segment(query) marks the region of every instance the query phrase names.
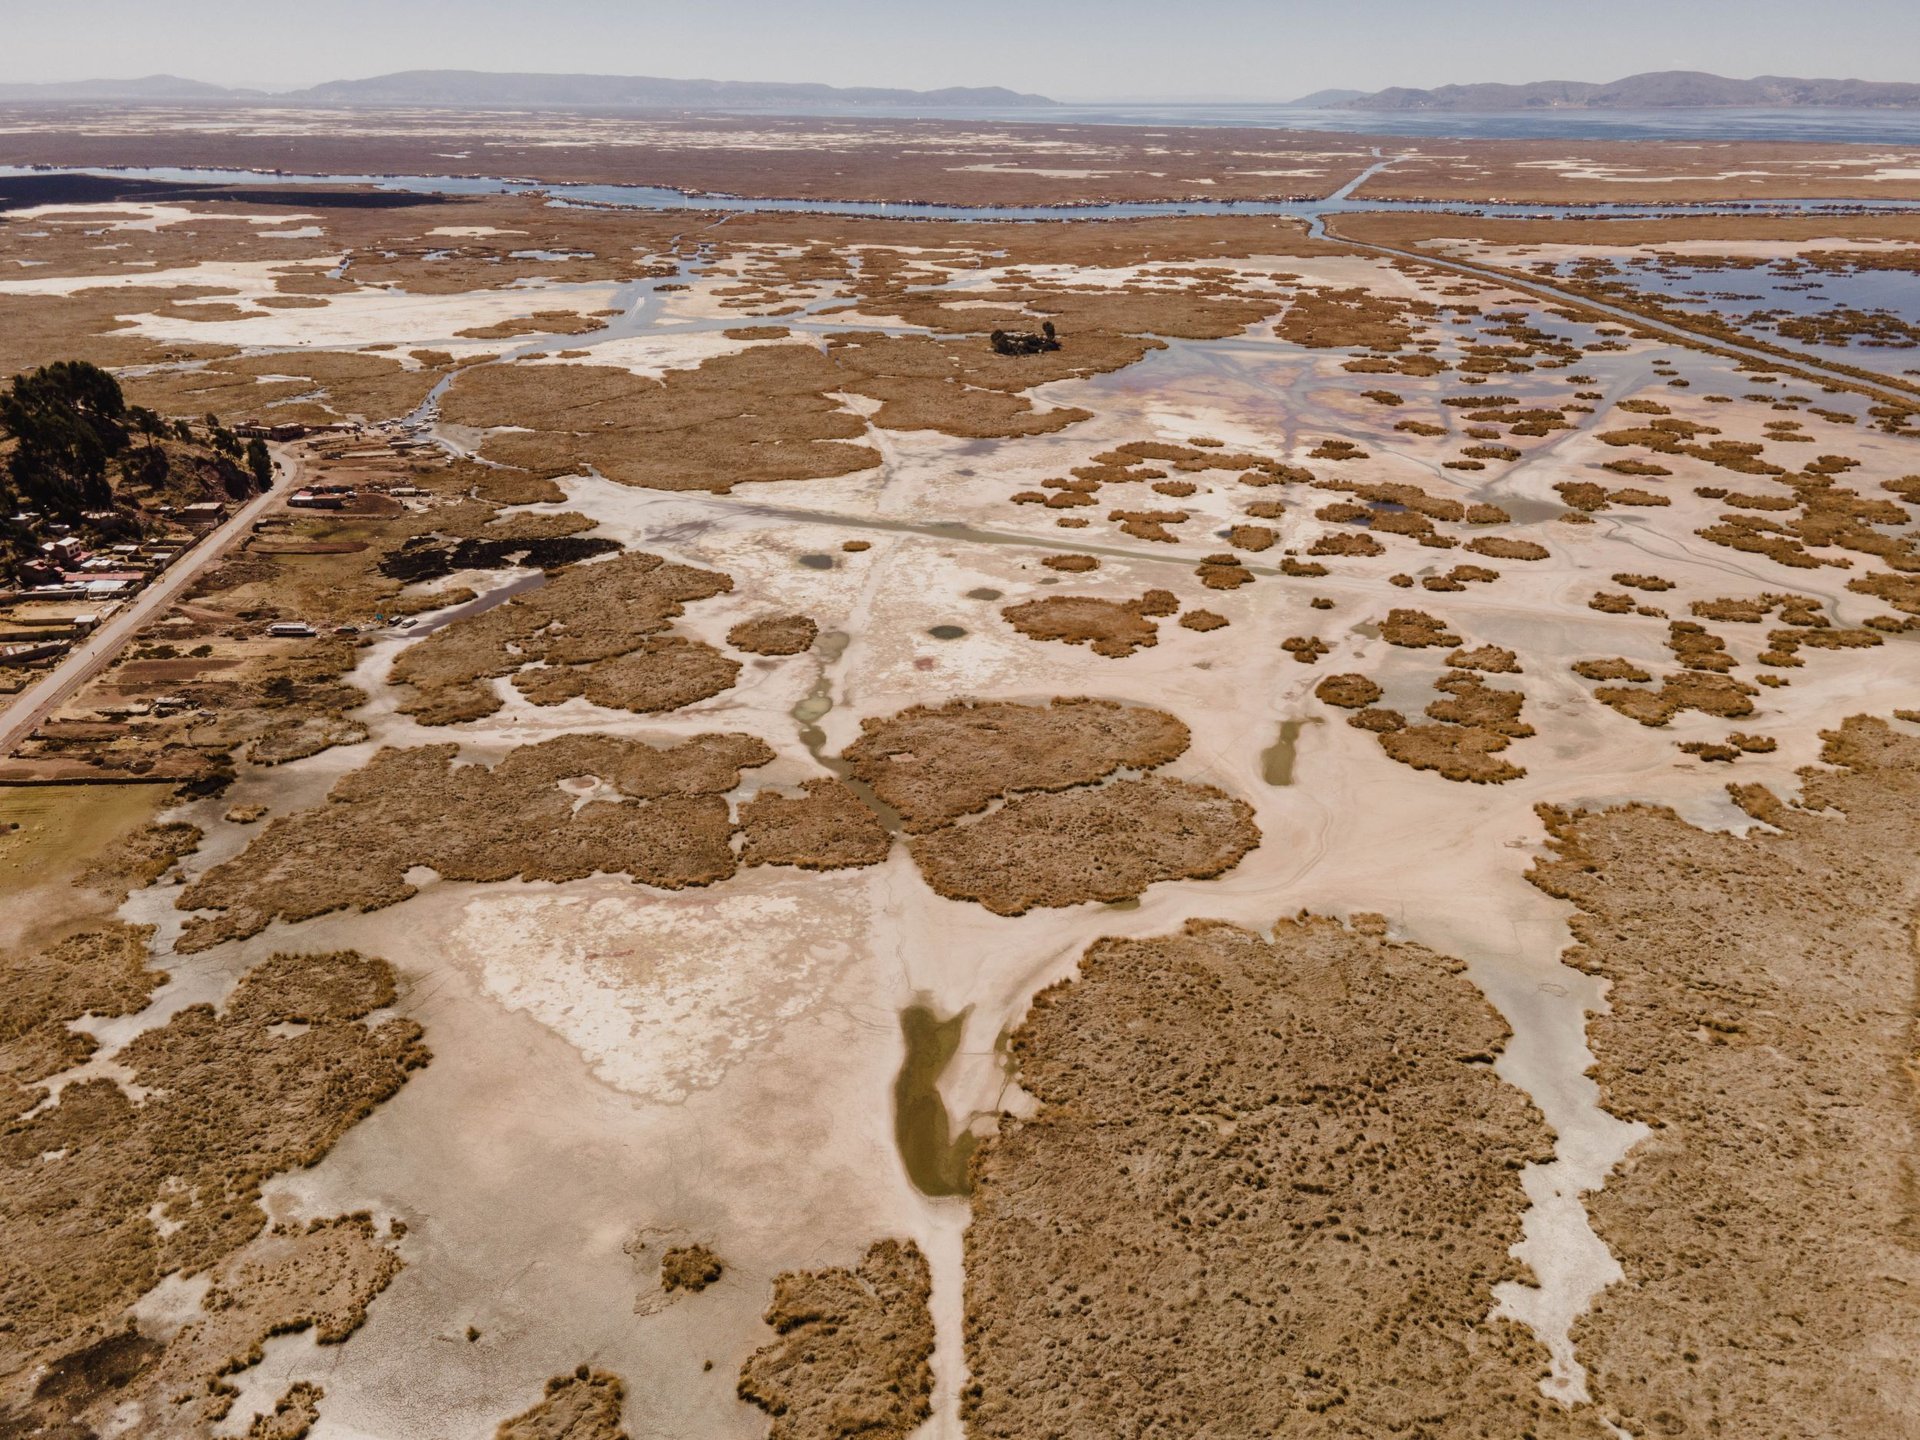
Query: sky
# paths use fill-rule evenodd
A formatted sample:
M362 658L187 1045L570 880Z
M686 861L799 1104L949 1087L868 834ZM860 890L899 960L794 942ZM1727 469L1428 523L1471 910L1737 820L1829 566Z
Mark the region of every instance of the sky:
M419 68L546 71L930 88L952 85L999 85L1063 99L1282 100L1322 88L1561 79L1604 81L1644 70L1699 69L1735 76L1770 74L1920 81L1920 0L1352 0L745 0L57 0L0 0L0 83L168 74L268 90Z

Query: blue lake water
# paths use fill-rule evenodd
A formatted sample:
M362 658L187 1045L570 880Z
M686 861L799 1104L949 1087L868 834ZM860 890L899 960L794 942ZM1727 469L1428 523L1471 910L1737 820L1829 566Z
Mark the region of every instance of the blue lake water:
M1759 339L1816 357L1896 376L1920 371L1920 349L1904 343L1876 344L1867 336L1852 336L1845 345L1816 343L1778 332L1778 319L1785 316L1811 316L1846 310L1891 317L1911 325L1920 324L1920 277L1904 270L1864 268L1832 270L1814 269L1796 260L1771 261L1748 268L1698 267L1668 259L1662 263L1645 257L1616 262L1617 272L1603 278L1661 298L1680 310L1716 315ZM1578 261L1556 265L1556 274L1564 278L1577 268Z

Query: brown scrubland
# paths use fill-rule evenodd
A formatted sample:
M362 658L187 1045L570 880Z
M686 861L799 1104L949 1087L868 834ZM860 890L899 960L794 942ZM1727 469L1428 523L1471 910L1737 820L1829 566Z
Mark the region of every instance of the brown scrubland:
M123 1406L142 1414L151 1434L198 1434L225 1415L236 1392L219 1377L253 1363L269 1335L312 1327L323 1344L344 1341L400 1264L365 1216L270 1230L259 1204L260 1183L276 1171L313 1164L353 1125L429 1060L417 1024L399 1019L361 1023L396 997L386 962L344 952L324 955L279 954L249 970L224 1006L191 1006L121 1047L116 1062L147 1097L137 1106L113 1078L83 1079L67 1085L52 1108L31 1109L32 1090L16 1084L9 1125L0 1142L0 1191L7 1242L0 1282L9 1323L0 1347L0 1417L20 1427L96 1424ZM79 1015L94 1001L86 986L104 981L121 992L107 1007L134 1008L165 976L142 968L146 933L84 933L28 963L53 994L48 1021ZM131 1324L126 1309L171 1272L212 1274L207 1313L164 1342L145 1338ZM28 1080L64 1067L25 1037Z
M739 807L739 822L744 841L740 859L747 865L774 864L821 870L878 864L886 856L892 841L883 823L849 786L838 779L819 777L804 782L797 797L762 789Z
M1020 914L1031 908L1130 899L1160 880L1211 877L1231 868L1260 841L1249 805L1217 788L1158 774L1118 778L1120 770L1153 771L1179 757L1188 747L1187 727L1165 711L1074 697L1039 705L958 701L863 722L863 736L844 752L854 774L899 814L914 859L934 891L950 898L972 900L999 914Z
M1805 770L1797 802L1756 786L1731 786L1732 797L1761 824L1744 835L1699 830L1657 805L1546 813L1552 854L1533 869L1534 883L1577 906L1569 962L1609 981L1609 1009L1589 1022L1597 1076L1608 1109L1654 1128L1588 1206L1626 1273L1574 1327L1598 1402L1614 1422L1636 1433L1897 1434L1910 1427L1920 1333L1909 1297L1920 1276L1911 1184L1916 1151L1913 1045L1917 887L1909 864L1920 782L1920 741L1877 720L1856 717L1826 736L1822 765Z
M714 734L663 747L601 735L576 734L512 750L495 764L454 765L459 747L446 745L384 751L338 782L322 806L275 819L234 859L212 867L180 894L180 908L212 912L189 919L178 948L192 951L257 932L273 922L299 920L349 906L369 910L395 904L416 892L405 873L423 864L449 880L574 879L602 871L623 872L662 888L707 885L735 874L738 862L729 844L734 827L725 794L738 784L742 771L769 763L774 753L757 737ZM558 782L589 777L604 782L615 794L580 805Z
M626 1389L618 1377L583 1364L571 1373L549 1379L544 1397L530 1408L499 1424L493 1440L629 1440L621 1421Z
M402 707L430 725L482 718L503 703L489 680L511 674L517 689L537 704L553 704L583 693L592 703L639 711L670 709L729 689L740 666L702 642L662 634L684 611L684 604L730 592L734 582L724 574L669 563L654 555L631 551L600 563L574 567L555 576L540 588L442 628L402 653L391 670L392 680L413 688Z
M785 1272L775 1277L773 1300L764 1318L780 1337L752 1354L741 1367L737 1393L770 1415L768 1440L831 1440L845 1436L906 1437L931 1415L933 1325L927 1307L932 1281L925 1257L912 1241L883 1240L871 1246L857 1267Z
M1011 1043L1020 1083L1039 1103L1031 1119L1010 1119L975 1152L973 1220L967 1235L967 1422L974 1435L1034 1437L1156 1433L1348 1435L1358 1433L1599 1435L1599 1428L1537 1393L1545 1352L1517 1325L1489 1319L1492 1285L1516 1272L1506 1250L1519 1236L1519 1166L1546 1153L1550 1140L1537 1114L1487 1066L1506 1030L1452 960L1384 938L1384 922L1303 917L1279 923L1271 935L1201 920L1166 938L1098 941L1083 958L1079 978L1043 991Z

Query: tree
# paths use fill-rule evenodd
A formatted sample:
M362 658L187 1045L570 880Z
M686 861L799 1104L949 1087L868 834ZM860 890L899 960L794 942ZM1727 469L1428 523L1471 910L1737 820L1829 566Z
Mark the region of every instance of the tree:
M125 483L157 489L168 480L171 467L167 454L160 446L161 439L173 433L173 428L166 420L147 407L129 406L126 413L127 429L139 434L145 442L140 450L130 453L120 462Z
M256 436L248 441L245 456L247 466L252 475L257 490L263 492L271 488L274 477L272 458L264 441Z
M129 453L121 462L123 481L130 485L156 490L166 483L171 473L171 466L167 452L156 445L150 445Z
M0 401L0 430L15 443L7 462L10 477L21 494L59 514L110 506L113 494L106 478L107 461L127 448L126 405L117 381L105 371L85 361L62 361L16 376Z
M145 439L149 449L157 447L159 439L170 431L167 422L154 411L144 406L129 406L126 412L127 424Z

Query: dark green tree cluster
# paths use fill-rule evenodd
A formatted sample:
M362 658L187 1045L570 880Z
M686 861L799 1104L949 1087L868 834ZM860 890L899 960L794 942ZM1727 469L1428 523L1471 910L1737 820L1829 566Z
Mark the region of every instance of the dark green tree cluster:
M107 478L107 463L129 448L128 409L117 381L107 372L85 361L62 361L15 376L6 392L0 395L0 434L13 442L7 461L7 476L16 497L62 516L111 506L113 497Z
M272 486L274 476L272 460L265 442L256 436L248 441L245 454L246 466L253 479L256 490L263 492Z
M145 407L128 405L114 376L87 361L61 361L15 376L0 398L0 440L10 441L0 482L0 501L10 506L23 503L62 519L115 507L115 491L109 479L110 464L117 463L123 483L152 492L168 483L175 464L162 442L188 445L200 442L213 452L213 463L197 462L201 479L220 485L228 496L239 501L272 485L274 465L262 440L244 441L211 413L203 418L204 435L186 420L168 421Z
M222 424L216 415L209 413L204 418L208 445L218 454L244 469L230 469L222 476L229 497L238 500L245 499L249 493L270 488L273 474L271 458L263 441L255 438L243 443L236 433Z

